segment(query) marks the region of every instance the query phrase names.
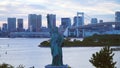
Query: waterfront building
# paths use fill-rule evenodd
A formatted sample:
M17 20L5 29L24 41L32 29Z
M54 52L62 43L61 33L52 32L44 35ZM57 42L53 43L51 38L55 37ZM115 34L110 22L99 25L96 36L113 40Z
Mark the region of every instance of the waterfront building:
M47 14L47 22L50 23L46 25L48 25L48 28L50 28L49 24L51 24L53 28L56 27L56 15L54 14Z
M99 23L103 23L103 20L99 20Z
M30 32L39 32L41 27L42 21L42 16L40 15L33 14L29 14L28 17L28 28Z
M120 11L116 11L118 12L115 12L115 22L120 23ZM116 24L115 27L116 30L120 30L120 24Z
M97 18L92 18L91 20L91 24L97 24L98 22Z
M39 32L49 32L49 29L46 27L41 27L40 29L42 30Z
M14 38L18 37L29 38L46 38L50 37L50 33L48 32L11 32L10 35L10 37Z
M8 25L8 31L11 32L15 32L16 30L16 18L9 18L7 19Z
M118 12L115 12L115 20L116 22L120 22L120 11L116 11Z
M70 27L71 25L71 19L69 18L61 18L61 26L64 28Z
M17 30L18 32L22 32L23 30L23 19L17 19Z
M42 26L42 16L41 15L37 15L37 22L36 31L38 32L42 30L40 29Z
M7 32L7 23L3 23L2 26L2 30L3 32Z
M1 33L1 26L0 28L0 35Z

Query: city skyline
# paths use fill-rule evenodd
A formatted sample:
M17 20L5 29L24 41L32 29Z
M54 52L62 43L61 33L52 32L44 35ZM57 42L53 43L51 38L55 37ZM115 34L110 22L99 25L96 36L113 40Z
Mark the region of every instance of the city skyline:
M97 18L100 20L101 19L103 19L105 21L114 21L115 16L114 15L116 11L120 11L119 6L120 8L120 1L118 0L108 0L110 1L106 0L91 0L93 1L87 0L78 0L80 1L76 0L71 0L67 1L61 0L44 0L46 1L42 0L35 0L37 1L29 0L23 0L25 1L17 0L0 0L1 1L0 6L1 10L0 8L0 27L3 23L7 23L7 18L10 17L23 18L24 20L24 27L27 28L28 24L28 14L41 14L42 16L43 21L42 22L42 26L47 26L47 17L46 19L47 14L56 14L56 20L57 18L56 23L58 27L61 23L61 18L68 17L70 17L72 20L75 15L76 17L76 13L79 12L83 12L92 18L96 17ZM90 24L90 21L89 22ZM85 23L86 25L86 22Z

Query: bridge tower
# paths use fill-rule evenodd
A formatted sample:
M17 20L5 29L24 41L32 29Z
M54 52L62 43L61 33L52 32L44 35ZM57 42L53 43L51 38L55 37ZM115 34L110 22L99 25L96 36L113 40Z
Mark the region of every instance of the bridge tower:
M82 18L82 25L81 26L85 25L84 24L84 12L77 12L77 24L76 22L77 26L76 24L77 30L77 37L79 37L79 32L78 27L80 26L79 23L79 16L83 17ZM84 32L84 31L85 30L81 31ZM83 34L84 36L84 33Z

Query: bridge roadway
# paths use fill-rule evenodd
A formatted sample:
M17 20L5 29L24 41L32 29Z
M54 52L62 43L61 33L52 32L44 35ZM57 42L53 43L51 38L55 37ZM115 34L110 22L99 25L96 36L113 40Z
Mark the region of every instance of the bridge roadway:
M70 29L76 29L77 28L82 29L86 29L94 27L99 27L110 26L115 25L116 26L120 26L120 22L102 22L104 23L91 24L80 26L77 27L75 26L70 27Z

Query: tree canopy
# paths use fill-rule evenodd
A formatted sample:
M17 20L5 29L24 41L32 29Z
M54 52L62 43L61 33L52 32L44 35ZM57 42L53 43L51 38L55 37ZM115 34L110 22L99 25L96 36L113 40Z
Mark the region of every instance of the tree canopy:
M89 60L92 64L94 66L97 68L117 68L115 66L116 62L113 62L113 58L114 54L110 48L109 46L104 46L106 47L103 47L100 51L95 53L96 54L92 54L92 58Z

